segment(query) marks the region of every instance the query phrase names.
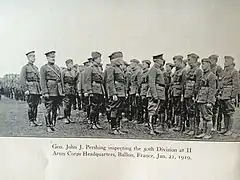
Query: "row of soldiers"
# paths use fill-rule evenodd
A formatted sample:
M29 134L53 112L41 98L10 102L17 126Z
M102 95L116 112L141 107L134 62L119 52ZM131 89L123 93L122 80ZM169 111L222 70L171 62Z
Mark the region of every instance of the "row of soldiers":
M165 63L162 53L153 57L153 66L150 60L143 60L141 64L137 59L132 59L129 64L124 60L122 52L114 52L109 56L110 62L103 71L101 60L101 53L97 52L93 52L87 62L84 62L84 66L74 67L72 58L66 61L67 68L61 70L55 63L55 51L45 53L48 63L41 67L40 74L35 64L35 52L31 50L27 55L29 62L22 68L21 77L22 87L28 97L27 99L29 106L28 114L31 125L36 126L40 124L36 121L38 104L41 95L43 96L45 105L47 110L45 117L48 132L53 132L55 128L57 116L57 110L62 101L64 106L64 119L66 123L75 123L71 118L71 108L76 105L76 97L78 101L79 108L84 107L92 129L102 129L99 120L99 112L106 113L110 126L112 134L125 134L126 132L121 129L121 120L124 118L135 123L144 124L149 127L149 134L154 135L163 133L170 129L188 134L197 138L211 139L211 131L216 129L216 119L219 118L217 130L221 133L227 136L232 134L233 115L235 110L234 104L238 95L239 89L239 76L237 71L234 67L234 58L230 56L225 56L224 70L217 65L218 55L213 55L208 58L203 58L199 64L199 56L194 53L188 54L186 62L181 55L173 56L173 63ZM221 128L221 116L224 116L224 128ZM203 129L200 128L200 122L202 118Z

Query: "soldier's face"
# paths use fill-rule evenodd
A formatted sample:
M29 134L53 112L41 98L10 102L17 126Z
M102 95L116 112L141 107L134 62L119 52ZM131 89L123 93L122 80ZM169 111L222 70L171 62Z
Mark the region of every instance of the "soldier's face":
M171 67L168 65L166 65L166 71L169 71L167 72L171 71Z
M130 66L132 67L130 68L134 68L138 65L136 63L132 62L131 62Z
M71 62L67 64L68 69L69 68L73 68L73 63Z
M174 63L175 67L181 67L182 65L182 61L178 60L174 60Z
M99 57L94 60L96 63L101 63L101 57Z
M203 71L204 71L210 68L210 63L206 62L202 62L202 67Z
M232 65L233 63L233 61L231 59L225 58L224 66L226 67Z
M30 54L32 55L28 55L28 59L30 63L34 63L35 61L35 54Z
M145 63L142 63L143 69L145 69L149 67L147 63L143 62Z
M212 58L210 58L211 64L212 65L216 65L217 64L217 60Z
M47 59L49 63L55 63L55 55L51 56L48 56Z
M196 59L189 57L188 60L188 65L191 66L195 65L196 63Z

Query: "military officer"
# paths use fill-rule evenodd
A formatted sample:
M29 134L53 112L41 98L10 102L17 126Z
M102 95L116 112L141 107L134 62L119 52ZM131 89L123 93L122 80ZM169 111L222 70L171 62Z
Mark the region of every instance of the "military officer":
M122 70L121 66L123 63L123 53L121 52L113 52L109 57L111 61L112 65L108 69L108 71L106 75L106 81L108 92L108 96L110 99L108 104L109 112L109 116L111 123L111 133L115 135L119 135L125 134L125 133L121 131L121 123L120 123L122 116L123 103L124 103L126 95L126 84L124 72Z
M130 59L131 74L129 80L129 86L130 104L130 110L131 108L130 115L130 119L128 120L132 121L133 119L134 123L140 123L138 116L139 97L140 84L141 80L141 70L139 67L139 61L136 59L132 59L131 61Z
M172 71L174 67L174 64L170 63L166 63L165 79L166 85L166 105L167 109L166 107L167 113L167 123L169 128L174 124L172 115L173 111L172 104L173 106L172 100L171 87L172 75L173 75Z
M225 56L224 59L225 59L224 66L224 71L220 89L218 96L218 99L220 99L220 103L222 107L223 111L224 119L224 127L225 127L223 131L221 131L221 134L223 134L226 136L230 136L232 133L233 119L234 121L233 117L235 110L234 104L236 100L237 94L238 96L239 86L239 76L238 72L235 68L234 58L231 56Z
M203 121L203 132L200 134L195 136L196 138L211 139L212 118L213 112L212 113L213 108L214 103L215 105L216 83L216 78L215 74L211 71L211 60L208 58L203 58L202 61L202 65L203 75L201 79L200 86L196 99L197 105Z
M84 107L86 107L85 109L87 113L87 119L89 124L91 124L90 119L90 108L89 93L88 95L86 87L87 81L86 81L88 69L91 68L92 64L92 57L91 57L87 59L89 60L88 61L84 63L85 68L84 69L82 76L83 76L83 93L84 91L83 95L84 95L83 97Z
M75 98L76 98L77 88L77 73L73 68L73 60L71 59L69 59L65 61L67 67L66 69L62 71L62 76L61 76L63 80L63 88L65 96L63 99L64 107L64 120L66 124L73 123L75 122L71 119L71 109L74 104Z
M211 62L211 70L216 76L216 80L217 90L219 90L219 82L221 81L223 74L223 68L222 70L221 66L217 65L218 60L219 56L217 55L212 55L210 56L209 57L209 58ZM216 131L216 119L218 119L218 131L222 130L221 129L220 127L219 129L220 123L222 120L222 112L219 101L217 100L219 99L216 99L216 103L213 106L213 113L212 120L213 126L212 131ZM218 93L217 91L216 94Z
M153 56L154 65L150 68L148 75L148 83L149 87L147 96L149 99L148 112L149 110L149 127L150 129L149 134L151 135L155 135L160 133L154 126L154 119L156 118L161 122L158 122L158 127L159 125L162 127L162 131L164 129L165 117L165 99L166 101L165 92L165 86L164 71L162 71L162 67L164 66L165 62L163 58L163 53L159 55Z
M176 68L172 78L171 87L171 92L173 99L173 108L174 110L175 128L172 130L177 131L181 131L183 127L184 122L181 121L183 121L182 114L182 108L181 108L183 104L184 86L186 78L186 71L182 65L183 63L183 56L179 55L173 57L173 60Z
M83 78L82 74L84 70L84 66L83 65L79 65L78 67L77 76L77 91L78 95L77 96L78 110L81 111L83 107L82 104L83 91L82 89L83 81L82 77Z
M192 53L187 56L189 68L186 73L186 79L185 86L184 99L186 111L186 115L189 121L190 125L190 130L187 132L185 132L189 135L193 135L196 134L198 129L197 129L200 118L197 111L195 102L197 93L198 93L200 87L200 83L202 75L203 74L201 69L197 66L197 61L198 63L199 56L194 53Z
M89 96L90 104L90 112L89 117L91 124L91 128L94 129L102 129L99 122L99 115L100 109L104 100L104 96L103 77L103 73L100 66L101 62L101 54L98 52L92 52L93 65L89 68L87 70L85 76L86 74L86 91Z
M61 102L64 95L63 90L63 85L60 68L56 65L55 64L55 51L52 51L45 53L45 55L48 61L48 63L42 66L40 70L40 83L42 91L45 101L46 113L45 117L47 129L47 132L52 132L56 129L54 129L56 122L57 114L57 110Z
M30 51L32 52L28 52L26 55L28 59L28 64L27 64L22 68L20 77L21 85L21 86L24 91L26 96L27 96L28 108L28 116L30 124L30 126L38 126L42 124L37 123L36 119L37 117L38 103L39 105L41 92L40 85L40 77L38 68L34 65L35 59L35 51Z
M147 126L148 126L149 121L148 108L148 103L147 92L149 87L148 86L148 74L151 63L151 61L149 60L143 60L142 63L142 72L141 76L140 91L140 109L140 121L146 124L144 125Z

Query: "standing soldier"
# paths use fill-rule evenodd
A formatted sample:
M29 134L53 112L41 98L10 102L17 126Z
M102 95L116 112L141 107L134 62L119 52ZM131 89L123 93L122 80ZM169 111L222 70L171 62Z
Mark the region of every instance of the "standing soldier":
M142 63L142 67L143 65L142 71L140 87L140 96L141 100L140 109L140 121L146 124L144 125L147 126L148 126L149 121L148 108L148 103L147 92L149 87L148 86L148 78L147 80L149 70L151 63L151 61L149 60L143 60Z
M149 103L148 107L149 113L149 127L150 129L149 134L151 135L155 135L161 133L154 128L154 120L156 117L159 121L158 126L160 124L162 128L164 128L165 118L165 99L166 101L165 92L165 86L164 71L162 71L162 67L164 66L165 62L163 58L163 53L159 55L153 56L154 65L153 66L149 71L148 76L148 82L149 88L148 93Z
M139 95L141 76L141 70L138 65L139 63L140 62L136 59L133 59L129 62L131 63L130 66L132 70L132 72L129 80L130 80L129 88L130 102L130 110L131 108L130 115L130 121L134 120L134 123L139 123L138 112L139 99Z
M165 94L166 92L166 98L167 120L168 128L171 128L172 124L173 126L173 122L172 118L173 120L172 114L173 109L172 104L173 106L172 100L171 85L172 77L173 73L172 75L172 70L174 67L175 66L171 63L166 63L165 81L166 83L166 89Z
M211 71L211 60L207 58L203 58L205 59L202 59L202 64L203 74L200 85L200 89L197 95L196 102L197 102L197 106L202 117L203 121L203 132L200 134L195 136L196 138L211 139L211 135L213 108L214 103L215 105L216 83L216 78L215 74Z
M47 132L52 132L56 129L54 129L56 122L57 115L57 111L58 107L62 100L62 96L64 96L63 91L61 72L60 68L56 65L55 64L55 51L52 51L45 53L48 63L42 66L40 70L40 78L41 76L40 82L42 91L45 101L46 113L45 117L47 129Z
M35 59L35 51L32 51L26 54L26 55L28 59L28 64L27 64L22 68L20 78L22 89L24 90L25 94L27 97L27 102L29 107L28 110L28 119L29 117L30 126L37 126L41 125L36 122L37 115L38 105L40 101L41 90L40 89L40 77L38 68L34 65Z
M223 112L224 118L224 127L225 127L223 131L220 132L226 136L230 136L232 134L233 118L233 117L235 110L234 104L235 104L239 89L239 75L236 69L235 68L234 58L230 56L225 56L223 79L222 80L220 89L218 97L219 97Z
M103 77L103 73L100 67L101 61L101 54L98 52L94 52L92 53L93 65L89 68L88 68L85 75L86 75L86 90L88 97L89 95L90 107L90 111L89 118L92 126L90 127L93 129L102 129L99 122L99 115L100 109L104 100L104 96Z
M179 55L178 56L174 56L173 59L175 65L175 69L176 68L172 78L171 87L171 92L173 100L174 118L176 120L174 124L175 124L175 128L172 130L177 131L181 131L183 127L184 122L183 121L182 123L183 119L181 116L182 112L183 100L184 90L184 86L186 78L186 71L182 65L183 63L183 56Z
M197 129L200 118L197 111L195 102L197 93L198 93L200 85L200 83L202 75L202 71L197 65L197 61L199 57L199 56L194 53L192 53L188 55L188 65L191 67L187 70L186 77L185 90L184 94L184 98L186 109L186 115L189 121L190 126L190 130L187 132L185 132L189 135L193 135L196 134L198 129Z
M84 67L83 65L79 65L77 80L77 84L78 98L78 109L80 112L83 108L83 75Z
M64 104L64 121L66 124L73 123L75 122L70 118L71 116L71 109L76 99L77 87L77 74L75 70L73 68L73 60L71 59L69 59L65 62L67 67L66 69L62 71L63 87L64 92L65 96L63 100Z
M122 108L126 95L126 89L125 85L126 83L124 73L121 68L121 66L123 62L123 53L121 52L114 52L109 56L111 60L112 65L108 69L106 76L106 82L108 89L108 97L110 98L108 106L109 106L109 111L111 123L111 130L113 135L126 134L120 130L121 126L120 121L122 117Z
M220 56L216 55L211 55L209 58L211 62L211 70L216 76L216 82L217 90L219 90L219 82L221 81L223 74L223 70L218 64L217 66L218 58ZM213 106L213 113L212 120L213 126L212 131L216 131L216 119L218 119L222 119L222 112L218 99L216 99L216 102ZM217 94L219 92L216 92L216 96ZM222 122L221 121L221 120L220 121L218 120L218 122ZM219 131L222 130L218 128ZM219 127L219 123L218 123L218 127Z

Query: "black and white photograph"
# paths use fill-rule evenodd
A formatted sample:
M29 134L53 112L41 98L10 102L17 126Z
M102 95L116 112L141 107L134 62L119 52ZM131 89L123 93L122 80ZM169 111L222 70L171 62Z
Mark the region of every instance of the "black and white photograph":
M79 0L44 1L16 0L0 0L0 112L0 137L66 138L97 138L120 139L161 140L194 141L240 142L240 35L240 1L234 0L227 1L223 0L180 0L140 0L91 0L87 1Z

